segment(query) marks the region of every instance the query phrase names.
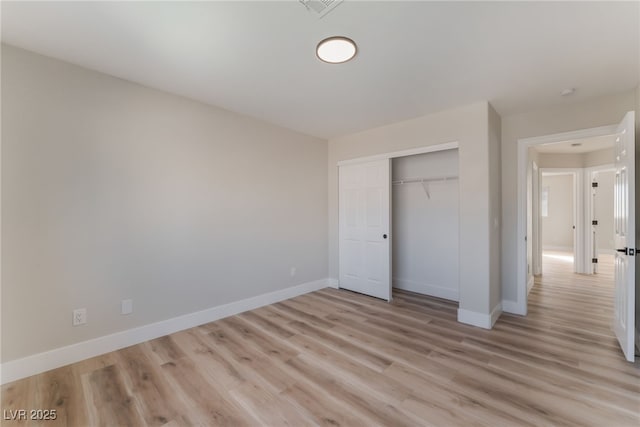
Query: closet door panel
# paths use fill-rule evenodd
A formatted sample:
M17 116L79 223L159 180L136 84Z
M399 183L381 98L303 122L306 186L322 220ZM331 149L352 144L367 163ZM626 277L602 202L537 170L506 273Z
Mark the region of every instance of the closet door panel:
M391 300L390 256L390 160L386 160L339 166L339 237L340 262L339 287L387 300Z

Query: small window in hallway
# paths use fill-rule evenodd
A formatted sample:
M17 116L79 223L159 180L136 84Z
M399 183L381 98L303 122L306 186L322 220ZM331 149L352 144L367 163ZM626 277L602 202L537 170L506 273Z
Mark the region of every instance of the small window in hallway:
M541 216L544 217L548 217L548 211L549 191L549 187L547 186L543 187L541 192L540 199Z

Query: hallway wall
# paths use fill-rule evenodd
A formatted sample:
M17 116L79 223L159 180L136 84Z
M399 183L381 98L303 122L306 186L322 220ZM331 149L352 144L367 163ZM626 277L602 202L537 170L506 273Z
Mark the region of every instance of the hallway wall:
M574 241L574 234L573 225L574 219L573 176L569 174L562 175L543 175L541 181L541 193L547 192L548 196L548 202L547 216L542 215L541 219L542 227L542 246L543 250L560 250L573 251Z

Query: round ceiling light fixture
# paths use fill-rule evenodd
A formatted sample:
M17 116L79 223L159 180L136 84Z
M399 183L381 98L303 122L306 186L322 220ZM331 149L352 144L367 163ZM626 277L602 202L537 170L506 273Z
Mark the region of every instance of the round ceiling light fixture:
M319 59L325 62L333 64L337 64L346 62L352 59L357 54L357 48L355 42L347 37L339 36L333 36L325 39L319 42L316 49L316 54Z

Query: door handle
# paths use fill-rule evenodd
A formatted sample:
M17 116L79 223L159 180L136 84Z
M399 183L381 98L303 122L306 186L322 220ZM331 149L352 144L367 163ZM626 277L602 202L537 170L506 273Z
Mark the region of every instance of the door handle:
M617 252L620 252L626 254L624 255L628 254L628 248L624 247L626 248L620 249L616 249Z
M383 234L383 239L387 239L388 235L387 237L387 234Z

